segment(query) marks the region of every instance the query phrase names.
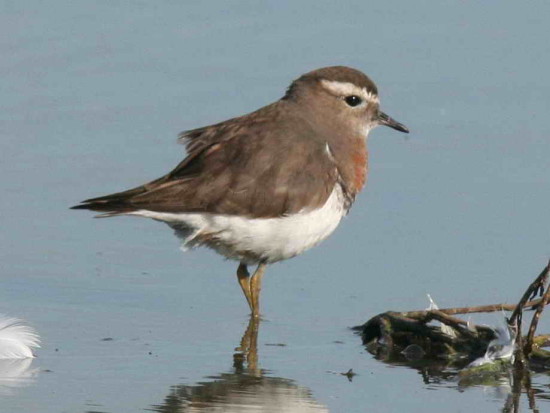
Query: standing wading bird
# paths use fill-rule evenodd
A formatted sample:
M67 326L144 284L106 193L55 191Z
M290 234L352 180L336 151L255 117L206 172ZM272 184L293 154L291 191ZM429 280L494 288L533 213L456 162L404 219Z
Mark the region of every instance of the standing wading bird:
M343 66L335 66L318 69L303 75L293 82L281 99L254 112L216 124L184 132L179 136L189 155L168 174L147 184L125 191L84 201L73 209L87 209L102 212L101 217L128 215L146 217L167 223L188 247L206 246L231 259L238 260L237 277L254 317L259 317L259 299L263 274L268 264L291 258L318 244L332 233L351 206L357 194L365 184L367 172L366 138L371 129L379 125L384 125L408 134L407 128L379 110L379 100L376 85L362 72ZM251 277L246 266L257 264L256 270Z

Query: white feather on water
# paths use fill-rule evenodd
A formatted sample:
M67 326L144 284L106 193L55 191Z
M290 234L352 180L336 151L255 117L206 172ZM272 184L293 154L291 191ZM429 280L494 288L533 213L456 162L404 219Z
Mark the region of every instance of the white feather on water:
M0 314L0 359L16 359L33 358L34 356L32 349L40 347L40 338L37 332L31 327L25 324L22 320L5 316Z
M456 337L457 336L453 328L442 323L438 323L440 324L440 328L442 332L452 337ZM429 311L434 310L439 310L438 306L432 298L430 294L427 294L430 304L428 308L425 310Z
M505 323L493 329L495 332L496 338L490 342L486 351L485 355L473 361L468 367L473 367L495 362L498 360L508 360L513 363L514 358L516 334Z
M513 359L515 348L515 333L513 333L505 322L504 324L496 327L492 327L496 337L489 344L485 354L481 357L475 360L468 365L468 368L494 362L497 360L511 360L513 363ZM454 330L450 327L441 323L441 331L453 337L456 337ZM427 294L430 304L427 310L438 310L439 308L435 302L429 294ZM467 327L468 329L472 330L472 326L468 318Z

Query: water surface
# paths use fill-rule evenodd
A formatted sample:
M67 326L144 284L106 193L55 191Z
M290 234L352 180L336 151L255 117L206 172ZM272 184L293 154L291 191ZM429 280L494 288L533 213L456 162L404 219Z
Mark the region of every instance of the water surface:
M349 329L382 311L427 308L427 292L443 307L516 301L549 257L548 205L550 200L548 97L548 3L486 2L427 1L382 3L354 2L154 2L0 2L0 129L1 182L0 213L0 312L30 320L44 338L37 357L19 379L0 379L0 411L27 412L246 411L279 411L272 406L284 405L287 411L349 412L372 411L500 411L509 401L512 384L461 386L453 375L377 361ZM124 189L160 176L179 162L184 150L174 142L178 132L244 114L280 97L291 80L310 69L333 64L351 65L368 73L378 84L384 110L411 128L410 140L385 127L371 134L369 184L332 238L301 257L270 267L264 280L263 313L254 353L240 347L248 326L247 308L235 279L236 265L204 250L180 254L177 241L165 226L140 219L93 220L90 214L67 209L82 199ZM536 374L531 378L538 409L548 409L548 375ZM351 380L340 374L352 368L358 374ZM528 397L521 397L520 410L529 411ZM541 332L549 332L550 323L543 317Z

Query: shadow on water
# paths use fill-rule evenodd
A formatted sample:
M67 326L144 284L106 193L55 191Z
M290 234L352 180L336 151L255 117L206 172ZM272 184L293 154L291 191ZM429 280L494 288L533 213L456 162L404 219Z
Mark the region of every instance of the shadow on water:
M171 387L169 393L161 404L153 406L148 410L161 413L204 412L222 411L227 412L242 412L252 408L256 411L269 412L290 412L313 413L328 412L328 409L315 401L309 389L298 385L293 380L276 377L268 377L267 372L259 367L258 342L259 320L251 317L247 328L233 356L231 371L214 377L210 377L211 380L193 385L178 384Z
M366 345L366 349L378 360L386 364L396 367L405 367L416 370L419 374L424 384L430 389L447 388L454 388L460 392L464 392L472 388L480 388L487 392L492 392L495 398L503 400L502 413L521 412L521 401L522 395L526 395L529 408L533 412L545 411L537 406L537 402L550 403L550 391L549 386L541 383L534 384L531 379L539 375L545 378L549 377L547 371L540 372L528 369L519 363L479 374L464 374L464 369L472 360L462 358L456 359L445 359L431 358L421 354L397 352L386 352L381 346Z

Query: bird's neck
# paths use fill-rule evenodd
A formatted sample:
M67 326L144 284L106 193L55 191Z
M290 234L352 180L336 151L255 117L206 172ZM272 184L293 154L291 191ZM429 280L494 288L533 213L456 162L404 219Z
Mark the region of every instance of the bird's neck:
M354 167L353 187L356 194L363 188L366 183L368 176L368 152L365 141L362 139L353 154L352 158L352 162Z
M365 139L359 139L355 137L350 137L347 139L343 137L332 142L331 147L338 169L342 183L351 199L354 199L357 194L365 185L367 177L368 154Z

